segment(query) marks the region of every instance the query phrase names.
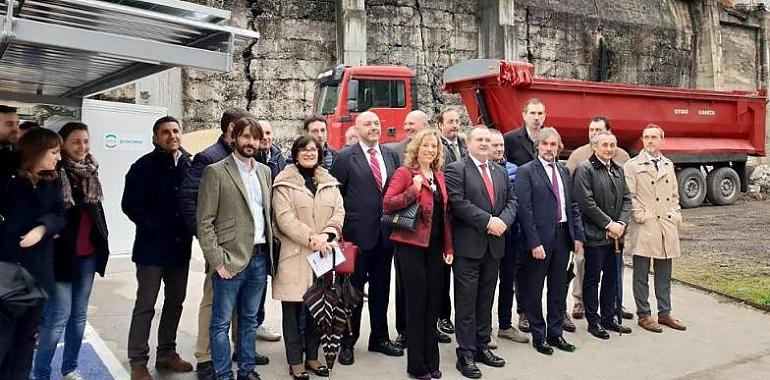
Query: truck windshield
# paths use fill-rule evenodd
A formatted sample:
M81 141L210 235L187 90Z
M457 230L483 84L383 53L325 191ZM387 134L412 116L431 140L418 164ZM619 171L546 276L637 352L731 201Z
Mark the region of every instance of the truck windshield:
M358 93L356 96L358 108L350 110L350 112L363 112L373 107L382 108L402 108L406 106L406 99L405 82L401 80L379 80L359 79Z
M319 85L317 92L315 108L317 112L323 115L326 115L335 113L337 104L339 88L339 83L332 82Z

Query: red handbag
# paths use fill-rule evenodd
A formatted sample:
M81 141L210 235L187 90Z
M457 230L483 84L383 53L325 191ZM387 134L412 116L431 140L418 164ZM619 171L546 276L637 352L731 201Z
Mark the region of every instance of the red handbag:
M345 241L340 230L338 245L342 253L345 258L345 261L339 264L334 263L335 267L335 272L338 274L348 275L353 274L355 268L355 264L357 256L359 252L359 247L353 243L348 241Z

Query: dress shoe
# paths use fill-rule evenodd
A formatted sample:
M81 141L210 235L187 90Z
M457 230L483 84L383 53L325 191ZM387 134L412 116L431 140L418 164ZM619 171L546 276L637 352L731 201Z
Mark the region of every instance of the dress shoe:
M392 343L402 349L406 349L407 347L407 335L405 334L398 334L396 338Z
M268 365L270 361L268 357L264 355L258 354L260 353L255 353L255 364L261 366Z
M442 371L438 369L431 371L430 374L432 379L438 379L442 378Z
M633 319L633 314L624 307L622 307L622 312L621 310L622 318L625 319Z
M403 350L388 340L368 346L368 350L372 352L378 352L384 354L388 356L403 356L404 352Z
M455 328L451 320L447 318L442 318L444 319L439 319L437 322L437 328L442 332L446 334L450 334L450 335L455 333Z
M533 347L540 353L546 355L552 355L553 353L553 348L547 343L545 339L539 338L533 338Z
M292 370L291 365L289 368L289 374L292 378L294 380L309 380L310 378L309 374L305 371L296 372Z
M256 334L256 339L259 340L271 342L279 341L282 337L280 333L275 332L274 330L264 324L257 327Z
M571 320L569 316L565 311L563 321L563 325L562 327L564 331L571 332L571 333L576 331L576 327L572 320Z
M524 334L520 333L515 327L511 327L507 329L499 329L497 336L500 338L508 339L518 343L529 343L529 337Z
M600 325L589 325L588 328L588 332L595 337L601 339L606 340L610 338L610 336L608 332Z
M529 321L527 315L524 313L521 314L519 314L519 317L518 328L521 332L526 333L531 333Z
M494 350L498 348L498 346L497 342L494 337L490 336L490 340L488 344L487 345L488 348Z
M673 317L670 315L660 316L659 314L658 319L658 323L680 331L686 331L686 326L677 318Z
M150 374L146 367L147 366L138 366L134 367L131 367L131 372L130 376L131 380L153 380L153 378Z
M656 323L652 317L653 316L647 315L649 316L640 317L638 321L638 325L648 331L658 333L662 333L662 329L658 323Z
M557 337L549 337L547 340L548 344L559 349L563 351L570 352L574 352L576 348L575 346L567 342L561 335Z
M305 369L312 372L317 376L322 377L329 377L330 375L330 371L328 367L323 365L320 365L320 362L318 362L318 366L315 368L309 364L311 363L306 362L305 365Z
M245 373L241 373L239 372L237 376L237 380L261 380L261 378L259 374L255 371L250 371L252 372Z
M474 358L475 362L484 364L493 367L502 367L505 365L505 361L502 357L496 356L490 349L481 350L476 352Z
M584 318L585 312L584 305L581 303L575 303L573 307L572 314L572 318L576 319L580 319Z
M174 372L191 372L193 368L192 364L181 359L178 353L174 352L174 353L156 358L155 368L158 369L170 370Z
M456 365L457 370L466 378L476 379L481 378L482 374L480 370L472 359L468 357L462 357L458 359Z
M412 374L410 372L409 377L413 379L424 380L431 380L432 378L430 374L431 373L427 373L418 375Z
M621 325L614 321L607 323L602 323L602 327L607 330L613 331L622 334L628 334L632 333L632 329L629 327L622 325Z
M348 347L342 347L340 351L338 356L338 360L341 365L350 365L354 364L355 360L353 349Z
M437 329L435 333L436 333L436 337L438 342L441 343L450 343L453 341L452 340L451 336L445 333L438 329Z
M197 363L196 368L196 373L198 380L215 380L215 372L213 366L213 361L207 361L205 362L201 362Z

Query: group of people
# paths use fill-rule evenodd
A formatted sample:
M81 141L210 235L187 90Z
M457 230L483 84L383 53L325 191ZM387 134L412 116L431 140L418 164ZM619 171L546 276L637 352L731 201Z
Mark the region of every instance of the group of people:
M302 298L317 278L306 258L313 253L332 254L341 238L359 247L350 283L362 292L367 284L370 331L366 349L389 356L407 356L407 374L417 379L441 379L438 344L457 338L456 369L468 379L483 376L476 363L502 368L506 361L492 351L498 344L492 333L493 301L499 278L497 338L529 343L541 354L576 350L562 334L576 329L567 311L568 267L575 269L573 318L586 318L590 335L609 340L609 331L632 333L620 317L631 317L617 300L622 267L618 256L625 250L633 255L633 290L639 327L661 333L661 324L683 331L685 327L670 311L671 259L679 255L678 227L681 222L673 163L659 153L664 141L664 129L651 124L642 133L643 150L633 159L618 146L607 119L599 116L589 121L589 143L573 151L566 167L557 160L564 146L556 129L545 126L545 104L531 98L522 109L523 127L504 134L480 124L461 135L460 110L449 106L437 114L438 128L432 128L424 111L411 111L404 121L405 140L382 145L379 115L369 110L358 115L341 152L329 148L326 120L317 114L307 118L286 159L272 141L272 127L243 109L231 108L222 113L220 139L193 157L181 147L182 124L172 116L158 119L151 130L154 150L138 159L127 173L121 209L137 227L132 257L136 265L137 293L129 330L128 349L132 380L149 380L149 335L161 282L165 293L158 331L155 368L180 372L191 372L194 366L176 353L176 334L186 293L193 236L197 237L205 259L203 294L199 307L195 370L199 379L260 379L255 366L268 364L270 359L257 353L256 341L282 339L265 326L264 304L270 277L273 298L281 302L282 330L289 375L295 379L329 376L330 370L318 358L320 334ZM66 379L81 379L76 366L94 274L103 275L109 253L97 162L89 152L88 126L70 122L57 133L39 127L18 138L18 117L14 108L0 106L0 229L0 260L20 263L49 296L46 303L12 318L0 312L9 333L0 338L0 378L27 379L36 342L34 378L49 379L51 358L62 333L65 337L62 373ZM339 347L339 364L354 365L363 304L353 310ZM415 204L419 206L413 230L383 224L382 214L397 214ZM396 338L391 339L387 314L394 262L396 291ZM655 270L656 320L648 302L648 278L651 262ZM546 317L543 313L543 289L547 283ZM518 325L512 324L515 297Z

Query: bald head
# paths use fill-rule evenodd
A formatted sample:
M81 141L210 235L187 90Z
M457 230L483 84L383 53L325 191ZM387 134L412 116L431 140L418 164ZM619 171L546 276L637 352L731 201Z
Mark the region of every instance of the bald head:
M426 114L422 111L418 110L413 110L407 114L404 123L404 130L406 134L407 139L413 138L416 133L428 127L428 118Z
M381 124L378 115L370 111L364 111L356 117L355 122L359 137L359 141L370 147L378 144L379 142L381 131Z
M273 141L272 128L271 124L266 120L259 120L258 123L262 129L263 133L263 137L261 141L260 140L259 150L269 150L272 146Z

